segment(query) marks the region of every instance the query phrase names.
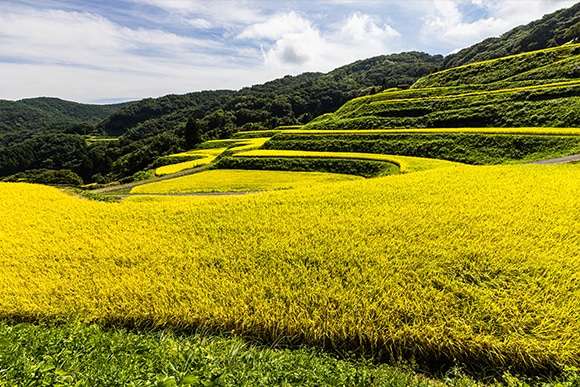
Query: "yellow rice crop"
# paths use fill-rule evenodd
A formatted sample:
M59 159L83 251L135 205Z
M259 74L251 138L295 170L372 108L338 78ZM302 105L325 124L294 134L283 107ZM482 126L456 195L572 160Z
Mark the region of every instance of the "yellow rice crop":
M366 130L290 130L279 133L300 134L319 134L324 135L328 134L337 135L343 134L347 135L358 134L385 134L428 133L470 133L493 134L534 135L580 136L580 128L559 128L537 127L505 128L500 127L472 128L467 127L465 128L425 128L403 129L388 129Z
M505 166L441 168L418 173L338 183L310 188L231 197L140 197L113 204L78 199L48 187L16 183L0 183L0 315L27 318L81 316L84 320L233 331L269 342L286 336L300 342L343 349L362 348L396 356L402 355L434 360L463 360L491 366L513 365L526 369L566 365L580 366L580 165L544 166Z
M250 139L238 140L236 142L236 146L234 147L229 148L230 151L237 152L250 150L259 148L260 147L267 141L271 138L269 137L264 137L260 138L254 138Z
M131 190L131 194L165 194L211 192L246 192L276 190L309 187L320 184L334 183L340 181L362 179L362 177L348 175L314 172L298 172L250 170L211 170L163 181L149 183L135 187Z
M252 150L254 151L241 152L232 156L237 157L280 157L303 158L339 158L382 161L393 163L399 166L401 173L405 173L422 171L430 169L448 167L459 166L463 164L444 160L415 157L405 156L376 154L349 152L326 152L306 151L284 150Z
M208 141L208 143L215 142L232 142L232 146L229 148L215 148L195 150L173 154L169 156L177 157L186 156L205 156L199 159L163 166L156 169L154 173L158 176L179 172L183 170L190 169L195 167L212 163L216 158L218 156L226 150L226 149L233 152L239 152L258 148L264 144L270 138L255 138L251 139L229 140L216 140Z
M179 172L186 169L190 169L198 166L205 165L209 164L214 161L217 156L224 152L228 148L216 148L212 149L208 149L185 152L180 153L171 155L176 157L183 156L192 156L198 155L204 157L198 159L164 166L160 167L155 170L155 174L158 176Z
M467 127L465 128L421 128L399 129L384 129L350 130L280 130L276 133L293 134L319 134L323 135L327 134L338 135L343 134L347 135L354 134L389 134L422 133L470 133L493 134L532 135L544 135L575 136L580 136L580 128L560 128L538 127L520 127L516 128L488 127L484 128L480 127L471 128Z

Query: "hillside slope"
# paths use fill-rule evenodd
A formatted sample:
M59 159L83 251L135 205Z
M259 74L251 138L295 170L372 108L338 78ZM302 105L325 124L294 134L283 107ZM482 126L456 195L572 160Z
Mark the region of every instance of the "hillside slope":
M14 101L0 100L0 132L43 131L51 130L55 129L60 130L65 130L75 124L86 124L93 125L103 120L118 110L131 104L129 103L103 105L83 104L64 100L56 98L40 97Z
M465 64L503 57L505 56L557 46L578 38L578 33L571 28L580 21L580 3L571 7L546 15L541 19L515 28L498 37L490 38L444 58L443 68L447 69Z
M304 127L308 129L348 129L452 127L520 127L533 126L556 127L572 127L580 125L580 67L580 44L571 44L462 66L434 73L419 80L408 90L391 89L378 94L354 99L345 104L333 114L322 116Z
M443 57L439 55L434 56L416 52L380 56L355 62L327 73L306 73L296 76L288 76L262 84L242 89L236 92L228 91L209 91L179 95L171 95L155 99L146 99L125 109L120 110L99 125L102 130L112 135L119 135L125 133L132 139L143 138L169 131L179 133L188 119L197 119L208 138L225 138L240 130L251 130L270 129L282 125L302 124L321 114L334 111L347 101L361 94L374 92L383 88L412 83L441 65Z

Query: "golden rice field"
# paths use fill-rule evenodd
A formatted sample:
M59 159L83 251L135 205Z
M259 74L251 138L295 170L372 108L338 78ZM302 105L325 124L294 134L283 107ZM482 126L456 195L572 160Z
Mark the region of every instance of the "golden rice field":
M201 158L197 159L174 164L166 165L155 169L155 175L160 176L174 173L179 172L186 169L190 169L196 167L209 164L213 162L219 154L223 153L227 148L215 148L213 149L208 149L185 152L180 153L171 155L176 157L187 156L204 156Z
M279 190L310 187L321 184L328 184L343 181L363 179L362 177L349 175L314 172L296 172L252 170L211 170L172 179L140 185L132 188L130 194L172 194L214 192L245 192Z
M575 136L580 136L580 128L564 128L532 127L510 128L497 127L472 128L467 127L463 128L425 128L403 129L388 129L366 130L289 130L279 131L279 133L300 134L348 134L379 134L434 133L467 133L490 134L534 135L555 135L562 136L566 135Z
M387 358L400 356L438 363L455 360L486 367L512 366L525 371L580 365L580 165L536 166L505 166L440 168L418 173L343 182L300 189L228 197L134 197L118 203L95 202L69 196L54 188L20 183L0 183L0 316L27 319L79 317L83 320L218 331L225 330L267 342L283 340L332 348L366 350Z
M179 172L188 169L194 168L199 166L211 164L217 157L225 151L228 150L232 152L239 152L258 148L264 144L270 138L255 138L251 139L227 140L217 140L207 141L206 144L210 144L213 142L225 143L223 142L230 142L233 144L228 148L224 147L216 148L193 150L169 155L174 157L191 156L204 156L198 159L159 167L155 169L155 175L160 176Z
M269 132L293 134L328 134L330 135L343 134L347 135L352 134L385 134L428 133L468 133L491 134L531 135L535 135L580 136L580 128L560 128L538 127L519 127L515 128L493 127L466 127L464 128L421 128L399 129L345 130L312 130L292 129L278 130ZM241 132L246 134L250 133L254 134L261 133L258 131L252 132Z
M326 152L310 151L288 150L254 150L236 153L232 157L278 157L301 158L332 158L369 160L389 162L400 166L400 173L406 173L422 171L438 168L445 168L464 165L463 164L445 160L405 156L364 153L350 152Z

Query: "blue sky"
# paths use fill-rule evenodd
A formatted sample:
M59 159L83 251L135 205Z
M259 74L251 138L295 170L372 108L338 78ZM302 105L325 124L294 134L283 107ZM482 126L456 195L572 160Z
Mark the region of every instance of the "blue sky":
M288 1L252 0L0 0L0 99L14 100L39 96L51 96L80 102L99 103L215 89L236 89L261 83L289 74L293 75L308 71L327 72L342 65L373 56L414 50L445 55L539 18L545 14L574 5L577 1L555 0L337 0L332 1L300 0Z

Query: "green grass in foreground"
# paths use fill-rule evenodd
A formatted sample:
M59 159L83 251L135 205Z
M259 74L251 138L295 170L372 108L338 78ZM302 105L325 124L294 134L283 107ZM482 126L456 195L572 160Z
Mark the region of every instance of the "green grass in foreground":
M398 365L374 364L370 361L350 356L336 357L318 350L303 348L293 350L261 347L235 337L211 336L204 334L179 334L169 330L128 330L120 327L104 328L95 324L87 325L74 320L61 325L43 322L38 324L8 322L0 320L0 387L41 386L81 387L150 386L354 386L424 387L439 386L469 387L474 386L525 386L563 387L580 385L580 375L576 369L570 369L564 374L552 380L524 379L505 373L499 379L476 381L455 367L436 378L429 378L414 371L411 365Z
M322 352L304 348L295 350L262 348L236 338L214 337L199 334L179 335L168 330L152 331L135 330L131 331L120 328L105 329L97 325L87 325L77 322L70 322L63 325L15 323L0 321L0 386L108 386L352 386L432 386L440 383L414 373L409 367L396 368L384 365L373 365L369 361L338 359ZM456 385L474 385L471 380L461 376L455 379Z

